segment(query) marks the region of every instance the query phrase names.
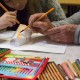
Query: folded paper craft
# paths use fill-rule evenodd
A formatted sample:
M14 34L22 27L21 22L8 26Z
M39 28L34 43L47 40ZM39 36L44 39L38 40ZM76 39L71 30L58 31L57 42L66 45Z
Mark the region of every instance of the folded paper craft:
M11 40L10 44L11 42L11 45L20 46L25 44L29 42L31 38L31 33L32 35L31 29L28 28L26 31L22 32L21 31L27 26L23 24L20 24L16 32Z

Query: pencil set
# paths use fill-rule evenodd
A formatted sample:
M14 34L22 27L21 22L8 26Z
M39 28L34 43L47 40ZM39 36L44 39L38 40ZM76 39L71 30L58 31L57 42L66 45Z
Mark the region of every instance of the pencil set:
M0 58L6 55L7 54L8 54L12 51L10 49L4 48L0 48Z
M37 75L41 75L40 74L43 70L47 63L49 59L50 58L46 58L34 57L30 56L32 57L28 56L27 56L16 54L17 55L13 54L7 54L7 55L0 59L0 74L3 74L1 75L0 76L1 77L8 78L12 78L24 80L34 80L39 76Z
M76 61L72 63L68 60L60 64L56 64L55 62L49 62L44 70L38 78L38 80L75 80L76 78L80 78L80 60L78 59L76 60L74 60Z

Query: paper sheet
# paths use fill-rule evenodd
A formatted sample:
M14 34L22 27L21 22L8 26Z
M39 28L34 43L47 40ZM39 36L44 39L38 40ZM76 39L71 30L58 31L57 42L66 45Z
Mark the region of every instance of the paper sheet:
M30 43L17 47L16 47L12 45L10 45L10 39L13 37L10 37L14 35L14 32L9 32L11 31L7 32L4 32L0 34L1 37L2 35L0 42L1 40L0 45L0 47L3 48L9 48L13 50L23 50L34 51L38 51L52 53L65 53L65 51L67 47L66 45L56 44L54 43L50 40L41 34L35 34L35 32L32 36L32 38L30 42ZM11 33L11 35L7 35L10 34ZM2 41L3 41L3 42L2 43Z

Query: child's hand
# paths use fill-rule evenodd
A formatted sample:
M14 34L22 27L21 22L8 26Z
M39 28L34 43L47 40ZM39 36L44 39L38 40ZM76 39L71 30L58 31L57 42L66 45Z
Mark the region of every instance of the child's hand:
M11 27L16 24L16 12L5 12L0 18L0 29L5 29L3 28Z

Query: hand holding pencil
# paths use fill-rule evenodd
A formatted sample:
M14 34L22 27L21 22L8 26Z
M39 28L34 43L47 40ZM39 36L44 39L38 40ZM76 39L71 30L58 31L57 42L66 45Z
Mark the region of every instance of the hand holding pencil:
M29 27L34 31L42 33L44 33L47 29L52 28L52 25L50 21L47 16L47 15L53 11L54 9L55 8L51 8L50 10L45 13L37 13L30 16L29 20L29 24L25 29L20 32L22 32L26 30L28 29L26 28L30 28Z

